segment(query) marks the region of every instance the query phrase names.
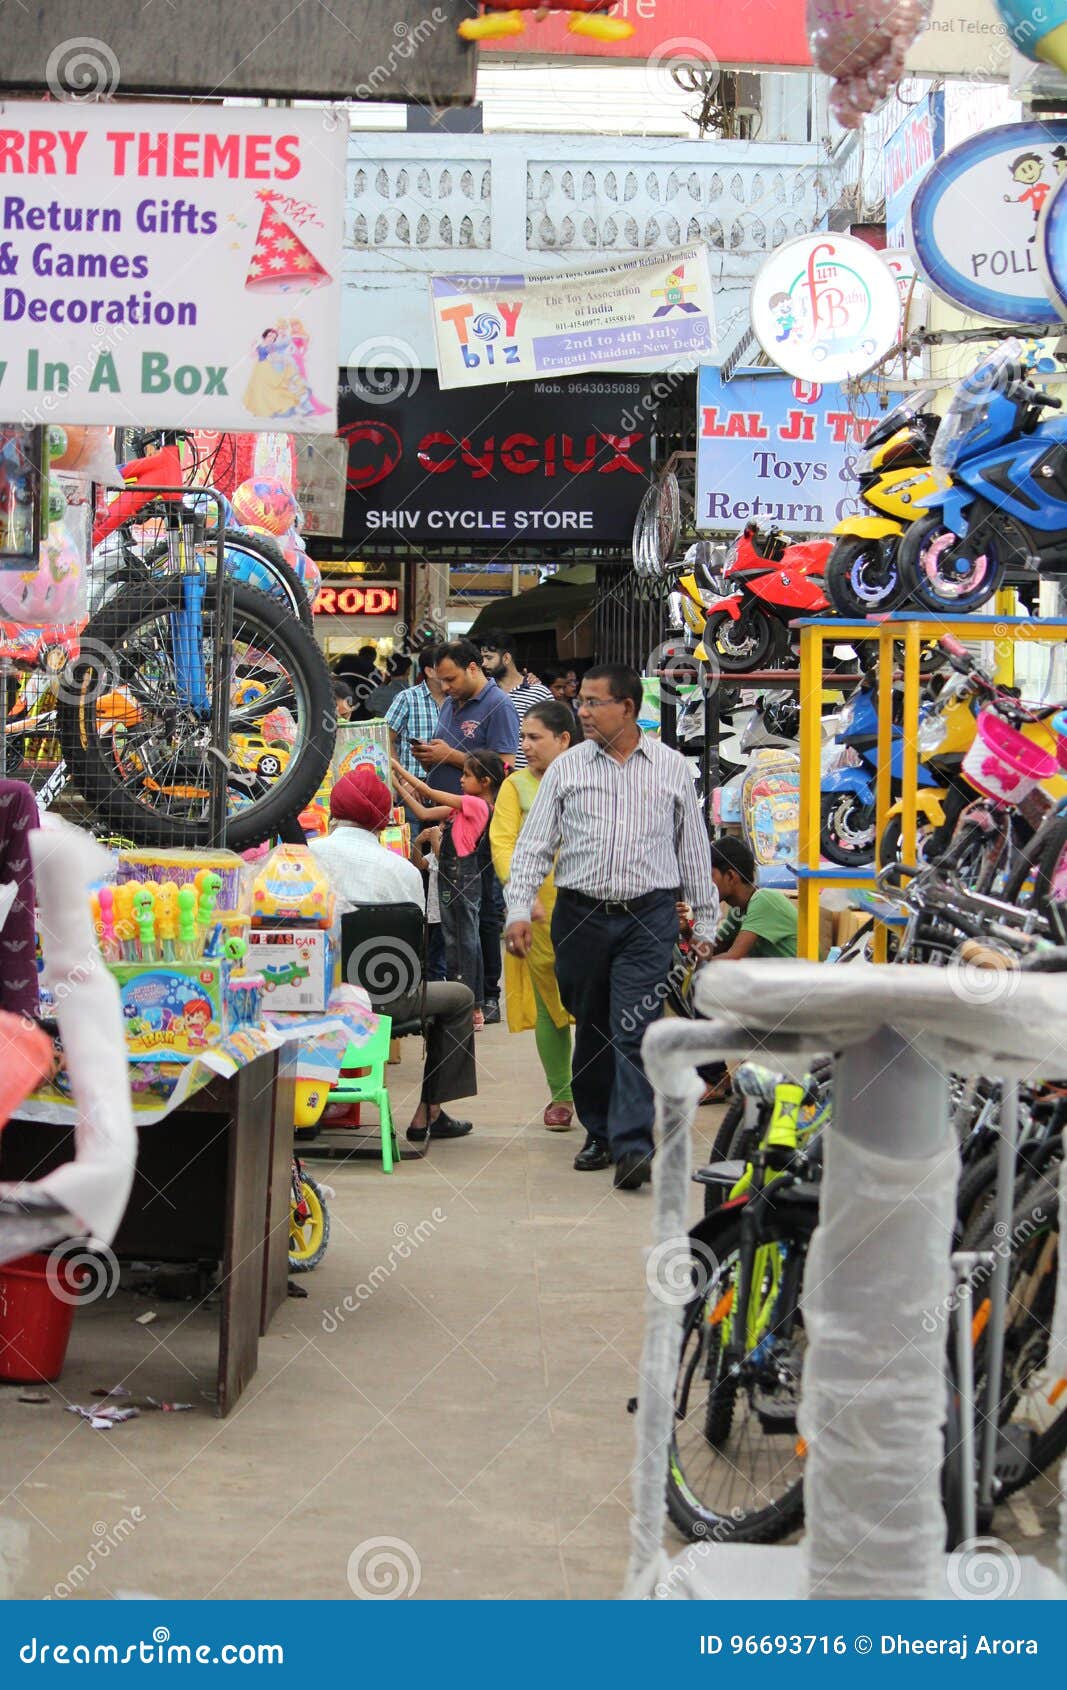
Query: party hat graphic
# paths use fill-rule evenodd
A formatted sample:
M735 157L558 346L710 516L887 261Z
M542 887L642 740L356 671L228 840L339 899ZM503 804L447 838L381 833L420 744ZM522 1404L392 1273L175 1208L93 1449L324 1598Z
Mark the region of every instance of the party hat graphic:
M268 202L264 207L245 283L246 288L261 291L285 292L297 287L307 289L328 284L332 278L295 232L277 213Z

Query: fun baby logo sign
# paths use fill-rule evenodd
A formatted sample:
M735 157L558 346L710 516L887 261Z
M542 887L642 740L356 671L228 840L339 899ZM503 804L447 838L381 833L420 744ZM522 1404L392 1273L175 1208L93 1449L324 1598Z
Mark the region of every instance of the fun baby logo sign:
M294 111L20 103L7 107L0 124L0 413L74 423L110 422L244 430L296 428L303 433L334 433L346 134L325 129L319 113Z
M1047 323L1057 315L1049 300L1039 254L1038 226L1046 201L1067 173L1067 121L1009 124L966 140L938 160L920 185L910 211L911 247L920 270L936 291L965 310L1029 327Z
M823 234L787 241L765 260L752 286L751 305L752 329L765 353L786 372L805 381L840 381L862 373L894 344L900 319L896 283L874 250L853 237Z
M636 360L664 359L663 368L678 358L706 358L715 348L713 299L706 248L694 246L672 254L643 257L620 265L573 272L433 277L430 285L440 389L587 372Z

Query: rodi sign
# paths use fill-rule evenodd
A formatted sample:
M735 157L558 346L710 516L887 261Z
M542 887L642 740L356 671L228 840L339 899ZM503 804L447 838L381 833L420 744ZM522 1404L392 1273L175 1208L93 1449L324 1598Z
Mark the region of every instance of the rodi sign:
M737 377L723 383L719 369L705 365L699 372L698 398L697 528L709 532L737 532L751 519L807 532L826 532L854 509L855 459L877 419L854 416L843 387L775 377Z
M1006 322L1034 326L1046 323L1056 315L1049 301L1038 255L1037 232L1043 204L1067 171L1067 121L1009 124L965 141L937 161L918 188L910 213L910 244L920 270L935 291L966 310Z

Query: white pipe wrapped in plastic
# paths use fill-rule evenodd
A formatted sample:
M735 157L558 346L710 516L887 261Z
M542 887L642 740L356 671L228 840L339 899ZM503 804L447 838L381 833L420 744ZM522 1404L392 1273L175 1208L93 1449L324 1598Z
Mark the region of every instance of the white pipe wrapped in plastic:
M108 873L111 858L90 835L65 823L54 823L29 835L37 893L45 984L55 996L57 1020L78 1113L75 1160L56 1169L35 1184L34 1191L47 1194L79 1221L95 1246L108 1245L114 1237L128 1202L136 1162L137 1138L133 1120L125 1039L118 987L99 955L92 920L87 887Z
M839 1057L835 1074L832 1130L827 1134L820 1223L810 1246L802 1304L808 1340L798 1424L807 1445L805 1476L807 1594L814 1599L869 1598L876 1589L885 1599L927 1598L941 1586L946 1527L937 1478L943 1460L951 1248L959 1151L948 1130L946 1079L892 1030L883 1027Z

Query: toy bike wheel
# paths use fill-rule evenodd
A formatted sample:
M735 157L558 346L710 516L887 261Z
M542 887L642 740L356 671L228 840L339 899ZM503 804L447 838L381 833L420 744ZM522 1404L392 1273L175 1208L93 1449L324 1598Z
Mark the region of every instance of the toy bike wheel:
M897 557L897 543L893 538L885 540L851 537L838 539L828 560L824 580L826 592L838 614L851 619L861 619L874 612L886 612L897 608L907 595L906 585L902 582Z
M93 822L147 846L194 846L207 843L214 762L205 712L185 703L175 632L183 604L183 580L171 578L138 586L113 597L87 624L60 710L60 734L66 759L89 807ZM232 706L227 764L228 847L240 850L269 838L306 806L327 773L333 746L333 699L328 667L313 638L282 604L252 588L233 587L233 642L229 683L232 696L244 701ZM285 710L292 723L292 750L274 775L250 765L245 747L260 734L265 716ZM210 694L214 639L214 594L203 607L200 636Z
M998 563L992 546L959 537L934 514L911 524L899 542L899 559L901 578L909 593L920 606L937 614L966 614L976 610L996 592L1003 580L1004 566Z
M723 671L742 673L758 669L764 665L774 646L774 629L768 619L759 611L750 611L741 615L736 621L724 612L708 619L702 637L703 646L714 654L714 659Z
M298 1212L295 1200L291 1205L288 1264L291 1272L310 1272L322 1261L328 1247L330 1232L330 1216L322 1190L306 1173L301 1173L299 1185L302 1212Z

